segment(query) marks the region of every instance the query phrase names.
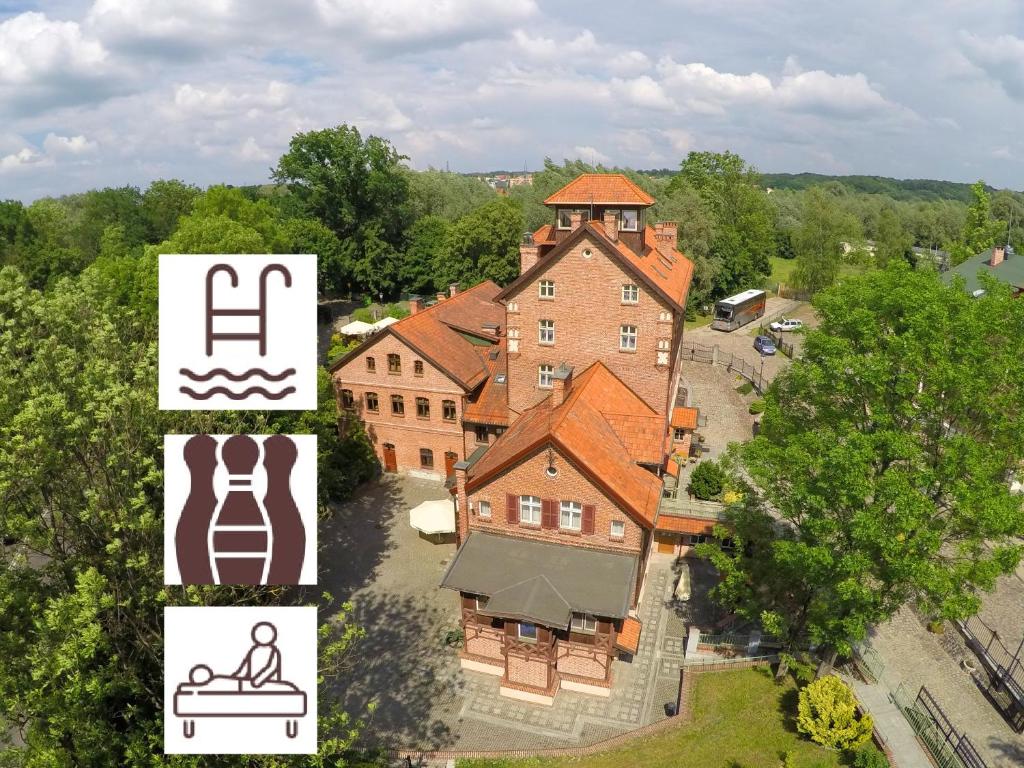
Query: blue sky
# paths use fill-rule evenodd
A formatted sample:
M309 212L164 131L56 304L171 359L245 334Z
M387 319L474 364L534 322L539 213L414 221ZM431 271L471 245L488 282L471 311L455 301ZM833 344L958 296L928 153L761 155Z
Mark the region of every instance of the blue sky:
M765 171L856 173L987 182L1020 189L1024 153L1024 4L1007 0L863 0L856 2L781 0L657 0L641 3L510 0L290 0L286 2L124 0L0 1L0 196L31 200L40 196L175 177L199 184L262 182L294 133L346 122L391 139L416 168L446 166L459 171L538 167L545 158L575 157L635 167L675 167L690 149L732 149Z

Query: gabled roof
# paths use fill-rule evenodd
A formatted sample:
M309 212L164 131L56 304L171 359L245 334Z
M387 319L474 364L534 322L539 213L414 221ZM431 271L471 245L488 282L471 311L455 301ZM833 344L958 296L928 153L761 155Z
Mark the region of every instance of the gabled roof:
M688 258L673 248L667 256L656 249L654 228L646 227L644 233L644 249L642 254L636 254L621 238L615 241L609 239L601 222L591 221L583 224L538 260L533 266L495 295L495 300L501 300L513 293L521 286L530 282L551 264L575 245L586 234L591 235L607 253L616 258L632 273L677 310L681 311L685 305L693 273L693 264Z
M482 348L470 342L458 329L467 329L486 341L487 333L482 329L485 323L502 324L505 314L504 308L494 300L500 289L493 281L485 281L390 325L367 342L344 356L331 366L332 373L389 334L398 338L469 392L484 381L489 372L484 357L480 352Z
M995 266L991 266L992 249L988 249L971 257L943 274L943 278L948 284L956 274L964 278L966 291L971 294L982 288L979 278L979 274L987 274L1004 283L1018 289L1024 289L1024 253L1020 254L1007 252L1003 261Z
M672 427L693 430L697 428L698 414L698 408L677 406L673 408L671 423Z
M493 348L478 348L479 354L483 355L485 365L488 371L488 376L478 391L467 402L463 411L463 420L468 422L499 426L506 426L519 414L510 410L508 403L508 390L506 340L503 336Z
M659 416L600 362L595 362L575 379L562 404L552 409L550 396L524 413L470 469L467 475L467 490L472 491L503 470L551 444L571 460L573 464L642 525L652 528L660 501L662 486L660 479L636 464L636 459L659 464L664 437Z
M622 174L614 173L584 173L543 201L545 205L598 205L617 204L643 206L653 205L654 200L637 185Z

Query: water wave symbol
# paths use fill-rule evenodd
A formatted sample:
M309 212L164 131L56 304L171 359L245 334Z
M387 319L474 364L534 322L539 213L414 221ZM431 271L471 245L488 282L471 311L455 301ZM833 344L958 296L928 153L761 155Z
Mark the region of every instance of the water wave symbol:
M251 368L240 374L236 374L224 368L215 368L206 373L197 373L187 368L180 368L179 373L196 382L205 382L219 375L231 381L237 382L256 377L260 377L273 382L278 382L296 373L295 368L288 368L278 374L272 374L262 368Z
M247 388L242 393L236 393L223 386L216 386L204 392L197 392L189 387L183 386L178 390L194 400L206 400L219 393L235 401L244 400L255 393L269 400L280 400L296 391L295 387L290 386L286 387L279 392L273 393L262 387L256 386Z

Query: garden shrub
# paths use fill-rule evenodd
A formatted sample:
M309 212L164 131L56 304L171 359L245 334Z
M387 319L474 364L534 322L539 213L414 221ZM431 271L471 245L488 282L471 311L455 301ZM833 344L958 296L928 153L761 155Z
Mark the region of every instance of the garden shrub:
M875 746L875 744L869 741L863 744L854 754L853 765L854 768L890 768L889 762L884 753Z
M750 393L753 389L753 385L748 381L744 381L740 386L736 387L736 391L742 395L746 395Z
M725 472L720 465L712 460L706 460L701 462L696 466L690 480L689 491L700 500L711 500L719 498L723 491L726 478Z
M873 722L869 714L859 715L853 692L836 675L827 675L809 684L800 690L798 706L797 729L818 744L829 748L845 750L853 749L865 743L872 736Z
M757 415L763 413L765 408L765 401L760 399L754 401L749 405L748 412L752 415Z

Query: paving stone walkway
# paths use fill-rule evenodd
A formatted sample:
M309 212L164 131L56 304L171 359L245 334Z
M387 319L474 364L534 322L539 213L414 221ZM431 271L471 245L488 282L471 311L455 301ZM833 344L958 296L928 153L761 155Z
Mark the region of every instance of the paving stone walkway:
M932 763L917 738L915 733L899 709L891 700L888 687L884 684L868 684L848 676L844 676L845 681L852 687L861 706L872 716L877 730L893 753L897 763L893 768L932 768Z

